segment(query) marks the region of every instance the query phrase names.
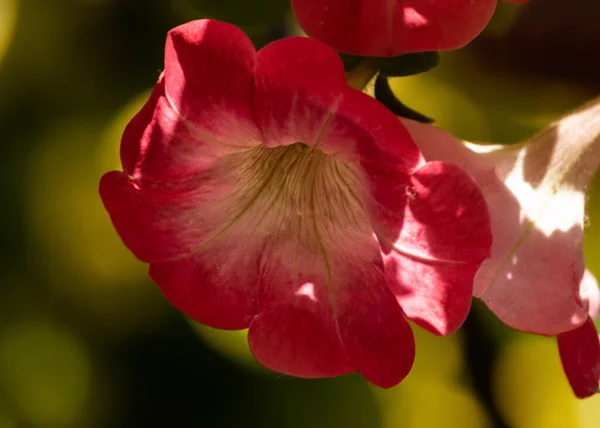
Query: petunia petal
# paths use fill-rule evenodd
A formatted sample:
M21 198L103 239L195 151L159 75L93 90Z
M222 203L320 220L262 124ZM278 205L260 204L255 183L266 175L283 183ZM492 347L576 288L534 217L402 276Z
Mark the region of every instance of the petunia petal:
M433 1L395 0L292 0L292 8L301 26L310 36L323 41L340 51L357 55L378 56L396 56L408 52L455 49L464 46L482 31L494 12L497 0L455 0Z
M257 311L257 295L260 286L258 272L263 242L257 238L254 226L245 222L239 222L203 245L188 257L165 263L151 263L150 268L150 276L160 287L169 302L190 317L202 323L213 327L225 329L242 329L248 327Z
M565 373L576 396L580 398L585 398L593 395L599 391L600 375L600 338L592 320L589 317L586 322L576 329L559 334L557 338L558 346L561 359Z
M140 260L148 262L169 260L190 252L200 239L192 222L191 227L184 228L182 218L194 219L190 215L190 211L195 211L196 199L190 196L182 197L177 194L156 194L152 192L139 189L131 179L124 173L114 171L106 174L102 177L100 184L100 195L106 209L109 213L114 226L125 244Z
M127 126L124 132L121 143L121 155L124 172L131 176L138 187L161 192L178 193L190 191L201 186L210 187L219 174L217 170L224 156L242 151L246 148L218 141L213 137L201 131L188 121L182 119L172 107L164 95L164 77L161 77L155 87L149 100ZM253 135L247 135L249 147L252 143ZM240 139L245 131L241 129Z
M177 27L169 32L165 49L165 70L161 75L148 101L127 126L123 135L121 147L121 157L124 171L132 177L140 188L147 188L163 192L184 192L205 184L206 177L210 177L215 163L224 155L242 151L260 144L260 133L252 118L251 101L255 51L251 43L242 31L230 24L208 20L199 20Z
M406 377L412 368L415 356L415 346L412 330L389 289L384 277L371 279L367 285L340 296L338 304L340 333L346 350L357 371L361 373L365 378L379 387L388 388L396 385Z
M325 260L316 241L295 244L291 242L281 244L276 253L265 259L261 272L262 280L261 293L259 297L260 311L251 325L248 336L250 348L259 362L272 370L295 376L309 378L335 376L353 371L354 367L344 349L339 335L336 316L329 288L339 284L332 284L329 279ZM310 246L305 250L301 246Z
M406 191L408 202L403 214L403 225L398 236L379 235L384 256L386 274L391 288L409 319L434 333L444 335L452 333L462 325L469 311L472 296L473 278L482 261L488 257L492 238L487 209L483 196L475 183L459 167L441 162L429 162L417 170L412 176Z
M175 193L160 193L139 188L126 174L114 171L103 175L100 184L100 195L115 227L125 244L140 260L148 262L163 262L184 256L199 247L214 234L227 225L235 215L229 208L230 202L225 197L238 189L223 182L221 188L215 179L212 185L183 194Z
M368 380L382 387L390 387L401 381L409 372L414 358L414 341L411 330L393 296L386 287L377 242L364 230L347 230L343 237L331 237L331 232L318 226L316 231L303 230L301 242L281 243L265 261L262 270L263 284L259 298L260 311L249 330L249 344L259 362L277 371L296 376L309 377L333 376L357 370Z
M196 133L207 134L213 139L237 146L245 147L260 139L259 133L254 123L251 105L252 86L256 52L250 40L240 29L231 24L212 20L196 20L175 28L168 33L165 49L165 92L167 100L180 117L194 128Z
M352 155L368 173L376 171L403 175L402 180L425 162L422 156L407 130L397 119L383 104L362 92L349 88L340 102L336 114L332 119L327 139L322 142L322 150L331 154L342 152L348 157ZM371 176L370 180L376 187L381 185L375 176ZM386 183L383 187L388 187L390 183Z
M257 123L262 132L264 143L268 146L286 145L298 142L314 147L322 140L331 120L344 94L348 89L341 59L331 48L315 40L301 37L292 37L275 41L259 51L256 58L255 81L253 106Z
M130 121L125 128L123 135L121 139L120 154L123 171L133 177L137 164L145 157L144 151L146 151L150 143L144 135L152 132L151 125L156 107L160 99L164 94L164 76L161 74L148 100L141 109Z

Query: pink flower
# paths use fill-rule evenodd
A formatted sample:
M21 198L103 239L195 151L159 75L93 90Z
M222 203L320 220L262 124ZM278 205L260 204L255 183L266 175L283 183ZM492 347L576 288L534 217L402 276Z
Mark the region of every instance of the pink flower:
M427 160L440 160L454 162L472 175L482 190L490 210L494 240L491 257L483 263L475 278L474 295L482 299L503 322L515 329L545 335L558 336L559 347L567 375L577 395L597 389L600 352L597 334L591 319L599 313L600 293L595 279L585 268L582 249L586 188L600 164L600 98L555 123L523 144L511 146L480 146L462 143L440 129L408 121L403 121Z
M351 54L368 56L391 57L411 52L457 49L465 45L477 36L485 27L492 16L496 6L497 0L306 0L292 0L292 8L300 25L307 34L328 44L340 51ZM516 4L526 0L511 0Z
M389 387L401 381L410 370L414 356L414 341L406 317L438 334L450 334L462 324L469 310L474 272L488 255L491 238L488 212L478 187L460 168L441 162L426 163L403 126L387 109L373 99L346 84L342 62L334 51L320 42L305 38L287 38L271 44L257 52L241 30L222 22L201 19L178 27L168 33L165 54L165 68L148 102L132 120L123 134L121 150L123 172L108 172L100 182L100 195L122 240L139 259L150 263L150 275L173 305L197 321L223 329L249 329L249 344L257 360L273 370L301 377L333 376L356 371L378 386Z

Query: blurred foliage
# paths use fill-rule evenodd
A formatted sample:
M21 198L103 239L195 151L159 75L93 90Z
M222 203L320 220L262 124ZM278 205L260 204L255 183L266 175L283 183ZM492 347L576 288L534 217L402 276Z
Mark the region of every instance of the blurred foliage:
M245 342L246 332L223 332L187 321L164 301L158 288L147 278L146 268L123 247L96 193L101 173L119 167L119 140L126 123L142 105L161 70L165 32L193 18L212 17L241 25L258 47L284 34L298 31L291 19L288 0L174 0L170 2L131 0L0 0L0 127L3 131L0 158L0 285L0 428L93 428L165 426L218 427L470 428L475 427L593 427L598 419L598 397L580 402L572 397L562 373L554 342L509 331L478 303L465 330L448 338L437 338L415 327L418 360L406 381L386 392L370 386L358 374L319 380L295 379L267 371L255 362ZM560 27L562 22L589 22L585 12L598 7L593 0L568 3L546 0L519 6L501 3L489 29L467 49L443 54L439 68L417 76L392 79L392 90L409 106L436 119L437 124L468 140L510 142L522 140L571 108L600 91L592 56L580 52L596 52L600 43L599 26ZM589 269L600 275L600 187L596 182L590 196L585 248Z
M417 428L423 427L434 428L454 427L475 428L492 427L491 422L479 400L473 392L464 362L463 349L463 341L460 333L444 338L434 336L413 324L417 349L417 357L411 373L401 384L388 390L383 390L372 387L379 400L384 420L383 427L388 428L396 427Z
M587 268L594 274L597 279L600 278L600 189L600 172L596 172L592 183L588 192L588 198L586 202L586 216L584 242L584 255ZM596 320L596 325L599 326L600 318Z
M76 427L82 423L91 383L91 367L87 351L82 343L68 331L43 321L36 320L16 323L4 329L0 335L0 381L4 388L24 419L34 426L51 428Z
M52 289L78 306L83 317L95 317L94 323L104 323L106 328L112 327L120 334L145 322L155 322L165 307L155 290L146 279L147 267L138 261L122 244L107 215L97 194L98 179L104 171L119 168L117 158L119 137L126 122L120 115L107 131L87 116L73 116L41 138L42 143L33 154L27 174L28 202L26 211L30 219L27 230L31 235L32 244L40 251L30 253L37 261L38 273L43 273ZM132 113L132 107L126 106L123 112L129 117ZM140 101L136 98L134 110L140 109Z
M17 16L17 0L0 0L0 64L6 51L10 44Z
M416 110L436 120L436 125L450 131L459 137L470 141L504 143L521 142L546 125L590 98L590 94L580 85L542 76L525 75L503 70L497 70L482 62L473 51L465 49L461 51L442 54L441 65L430 72L415 76L393 79L392 86L397 96Z
M566 379L562 373L561 365L554 339L531 336L522 336L508 344L500 354L494 372L493 387L498 404L510 426L516 428L542 427L547 428L596 428L600 419L600 394L586 400L579 400L574 397Z

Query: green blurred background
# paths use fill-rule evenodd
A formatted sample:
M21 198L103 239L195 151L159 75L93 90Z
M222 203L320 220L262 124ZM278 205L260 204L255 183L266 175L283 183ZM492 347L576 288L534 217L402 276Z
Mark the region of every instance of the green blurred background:
M222 332L196 325L168 306L146 274L146 267L127 252L113 230L96 192L101 173L119 168L118 149L121 130L143 102L161 70L165 33L172 27L196 18L212 17L240 24L258 46L286 34L298 33L287 0L0 0L0 399L0 428L225 427L472 428L481 427L600 428L600 397L577 402L563 376L553 340L512 332L477 304L464 328L452 337L440 339L416 329L418 355L414 370L402 385L387 391L375 389L355 374L326 380L300 380L269 372L255 364L245 344L245 332ZM394 90L407 104L437 119L437 124L468 140L510 143L520 141L580 103L600 93L600 4L595 0L534 0L523 6L501 4L488 30L466 49L442 55L442 66L425 75L393 81ZM600 275L600 185L591 193L585 251L588 267Z

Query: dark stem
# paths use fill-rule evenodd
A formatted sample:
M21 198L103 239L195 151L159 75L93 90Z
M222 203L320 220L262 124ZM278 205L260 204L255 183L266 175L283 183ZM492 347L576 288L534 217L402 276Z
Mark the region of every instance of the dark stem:
M375 98L383 104L393 113L398 116L429 124L434 122L434 120L408 107L399 100L393 92L389 84L388 78L382 75L378 75L375 82Z
M494 427L499 428L510 428L497 407L494 401L491 390L491 376L498 348L494 341L487 333L485 327L485 323L479 318L476 310L472 310L462 328L465 339L465 360L473 381L473 386L482 403L485 407Z

